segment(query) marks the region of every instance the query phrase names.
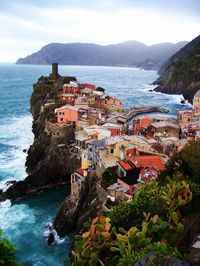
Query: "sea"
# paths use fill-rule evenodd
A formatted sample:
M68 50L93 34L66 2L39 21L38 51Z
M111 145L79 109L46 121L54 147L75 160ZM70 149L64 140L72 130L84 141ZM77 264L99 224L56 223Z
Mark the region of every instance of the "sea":
M23 180L26 176L25 162L27 154L25 152L33 142L32 125L32 117L30 111L30 97L32 93L32 86L41 75L45 76L50 74L51 70L51 66L41 65L28 65L0 64L0 188L5 190L8 186L8 181L15 181ZM3 236L7 237L13 244L17 246L17 257L25 266L59 266L64 264L68 259L68 254L71 248L72 238L71 234L62 239L57 238L56 244L52 246L48 246L45 239L47 231L47 225L51 223L57 212L61 203L70 191L68 187L59 189L49 190L39 195L13 203L6 201L0 205L0 226L3 231ZM190 103L181 104L182 95L168 95L156 92L150 92L154 87L152 83L158 76L156 71L150 71L134 68L87 66L59 66L59 73L63 75L76 76L79 82L89 83L93 83L106 89L106 92L120 99L127 107L151 105L157 105L169 109L169 113L164 115L175 117L178 110L191 108Z

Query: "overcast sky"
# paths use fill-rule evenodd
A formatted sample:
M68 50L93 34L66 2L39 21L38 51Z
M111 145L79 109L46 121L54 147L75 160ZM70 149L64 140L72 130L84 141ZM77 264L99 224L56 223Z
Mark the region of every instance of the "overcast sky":
M190 41L195 37L200 34L200 0L97 0L57 0L53 1L49 0L0 0L0 62L13 62L22 57L37 51L43 46L51 42L60 42L64 43L71 42L90 42L104 45L108 44L121 42L129 40L137 40L149 45L162 42L171 42L175 43L184 40Z

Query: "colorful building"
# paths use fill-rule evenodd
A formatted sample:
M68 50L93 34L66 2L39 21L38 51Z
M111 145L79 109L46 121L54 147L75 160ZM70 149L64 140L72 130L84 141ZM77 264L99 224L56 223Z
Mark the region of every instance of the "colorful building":
M140 135L140 134L145 135L147 134L147 130L148 126L150 126L152 122L152 118L147 117L143 117L141 118L140 118L134 121L133 132L133 134Z
M161 156L156 156L152 155L154 156L132 156L128 158L123 160L119 160L117 164L118 166L118 178L117 182L120 184L129 191L130 195L131 193L132 195L134 186L139 182L143 183L151 181L156 179L158 175L158 171L160 171L164 169L164 162Z
M75 99L75 95L73 94L66 93L62 93L60 96L61 101L66 104L73 106L74 104Z
M193 101L193 106L196 110L197 107L199 110L200 106L200 90L198 90L194 96Z
M57 122L58 126L62 126L66 124L71 124L76 122L79 118L79 108L78 108L74 106L66 105L59 108L55 109L55 113L57 113Z
M88 173L87 170L83 169L84 168L80 168L76 170L71 176L71 195L76 196L74 197L79 197L79 196L81 189L82 182L84 181Z
M193 112L192 110L184 110L182 111L178 111L177 115L177 119L178 123L181 127L187 126L192 122Z
M125 131L123 125L111 123L106 123L102 125L104 126L103 127L107 129L111 132L111 136L118 136L123 135Z
M70 83L66 84L63 85L63 94L67 94L65 93L76 95L79 90L79 86L76 82L70 81Z

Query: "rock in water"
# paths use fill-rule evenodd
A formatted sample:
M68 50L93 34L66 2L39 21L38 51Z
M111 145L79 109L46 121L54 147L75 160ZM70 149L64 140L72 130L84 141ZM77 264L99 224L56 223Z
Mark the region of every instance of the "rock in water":
M51 232L48 238L47 242L49 246L53 244L55 240L53 232L52 234Z

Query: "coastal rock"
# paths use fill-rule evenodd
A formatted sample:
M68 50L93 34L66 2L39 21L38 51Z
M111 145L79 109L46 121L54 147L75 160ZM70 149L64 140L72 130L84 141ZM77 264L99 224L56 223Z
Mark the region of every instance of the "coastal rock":
M195 93L199 90L200 86L200 36L198 36L184 47L178 52L169 59L167 63L163 65L159 72L160 76L153 84L158 86L154 89L156 91L169 94L182 94L185 99L192 103L193 97Z
M69 233L73 231L78 231L82 228L83 224L87 221L89 217L93 217L97 215L97 213L101 211L102 205L107 199L107 195L104 190L104 189L100 187L98 179L96 175L89 175L82 184L80 194L81 195L77 197L73 195L68 196L62 204L60 209L54 221L54 227L60 237L62 237Z
M54 113L55 105L48 105L43 111L41 107L50 99L57 101L59 95L59 91L62 87L62 84L69 82L71 80L77 80L73 77L58 77L57 79L53 79L50 74L50 77L41 77L33 87L33 93L31 97L31 111L33 118L33 125L32 129L35 136L34 142L30 147L27 154L26 167L28 175L23 181L16 182L9 187L5 192L1 191L0 194L0 200L10 199L12 200L16 200L37 194L41 192L45 189L62 185L70 184L70 176L74 169L78 168L80 164L80 160L76 158L71 159L69 150L70 150L69 144L74 140L74 132L73 128L70 128L65 131L65 135L58 136L54 136L45 132L45 124L47 119L55 114Z

